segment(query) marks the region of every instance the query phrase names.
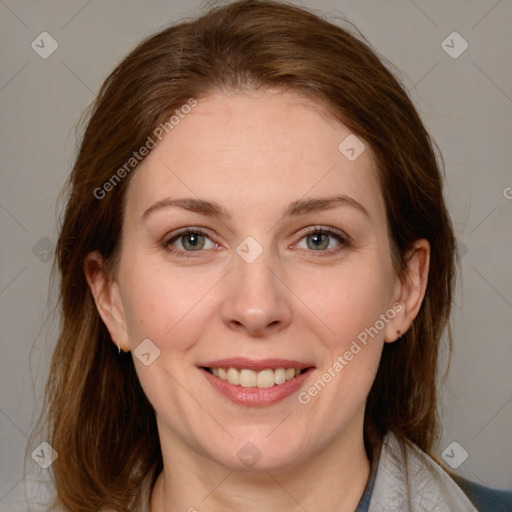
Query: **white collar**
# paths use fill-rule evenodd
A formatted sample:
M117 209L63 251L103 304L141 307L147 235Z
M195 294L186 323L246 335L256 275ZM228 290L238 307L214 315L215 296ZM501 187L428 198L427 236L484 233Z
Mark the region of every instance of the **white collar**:
M478 512L469 499L443 468L415 445L410 446L405 445L405 455L403 445L392 432L388 432L384 437L373 491L368 512L454 512ZM404 470L406 465L407 456L408 481Z

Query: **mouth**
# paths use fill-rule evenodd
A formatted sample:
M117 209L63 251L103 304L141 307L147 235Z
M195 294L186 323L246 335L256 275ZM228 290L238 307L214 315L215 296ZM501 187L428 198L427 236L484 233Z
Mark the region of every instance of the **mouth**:
M228 360L216 361L199 366L214 388L235 402L245 405L270 405L279 401L292 394L315 368L314 366L296 361L279 360L254 361L243 359L230 359Z
M239 386L247 388L255 387L261 389L265 389L281 385L310 370L312 367L304 368L267 368L260 371L256 371L245 368L240 369L232 367L201 367L214 376L235 386Z

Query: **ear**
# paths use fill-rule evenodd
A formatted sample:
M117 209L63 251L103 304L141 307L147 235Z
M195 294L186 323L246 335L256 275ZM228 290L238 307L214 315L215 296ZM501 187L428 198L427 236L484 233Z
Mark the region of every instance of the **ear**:
M385 342L391 342L395 341L403 335L408 330L414 319L417 315L423 301L427 285L430 259L430 243L425 239L419 239L414 242L413 246L406 256L407 268L405 276L401 278L397 277L394 296L396 297L392 309L397 313L389 323L388 322L385 337Z
M107 275L103 258L98 250L85 255L83 268L85 276L94 299L98 311L103 321L106 326L115 345L126 351L130 351L129 338L126 326L124 310L118 284Z

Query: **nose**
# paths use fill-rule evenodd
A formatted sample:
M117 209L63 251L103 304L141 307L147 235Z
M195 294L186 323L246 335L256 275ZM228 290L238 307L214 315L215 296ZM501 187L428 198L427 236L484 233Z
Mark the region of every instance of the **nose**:
M235 253L233 262L234 268L227 276L225 300L222 307L222 317L225 324L231 329L253 337L264 337L282 330L291 324L292 316L292 310L290 302L291 293L284 280L279 274L278 267L264 251L255 261L249 263Z

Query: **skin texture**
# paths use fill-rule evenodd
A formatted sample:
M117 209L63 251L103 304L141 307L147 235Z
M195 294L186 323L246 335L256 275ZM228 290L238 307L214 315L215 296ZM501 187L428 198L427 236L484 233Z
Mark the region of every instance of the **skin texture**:
M350 133L349 128L327 116L319 105L288 91L212 93L205 98L174 128L137 168L127 191L120 260L115 277L106 275L98 251L87 256L84 269L99 311L113 338L124 350L133 350L146 338L159 347L160 355L149 367L133 357L141 384L156 412L165 467L153 490L151 511L200 510L265 510L354 511L370 474L363 442L364 405L379 363L384 342L395 342L398 330L405 332L418 312L425 290L429 258L429 243L419 239L410 255L408 275L402 280L393 272L383 201L369 147L352 163L337 148ZM197 365L225 357L296 359L316 366L299 391L307 390L351 345L352 341L398 302L401 308L352 360L307 404L298 403L297 393L272 406L255 408L235 404L213 389ZM141 219L146 208L167 197L189 197L216 201L233 216L223 220L179 208L163 208ZM349 196L366 208L368 215L349 205L284 218L283 211L294 200L338 194ZM351 237L347 246L330 234L319 250L303 230L315 226L336 228ZM190 237L174 238L178 229L187 227L202 228L207 234L201 251L190 249ZM264 251L250 264L235 252L239 244L251 235ZM253 467L247 468L236 454L249 441L262 456ZM170 239L185 257L174 255L164 245Z

